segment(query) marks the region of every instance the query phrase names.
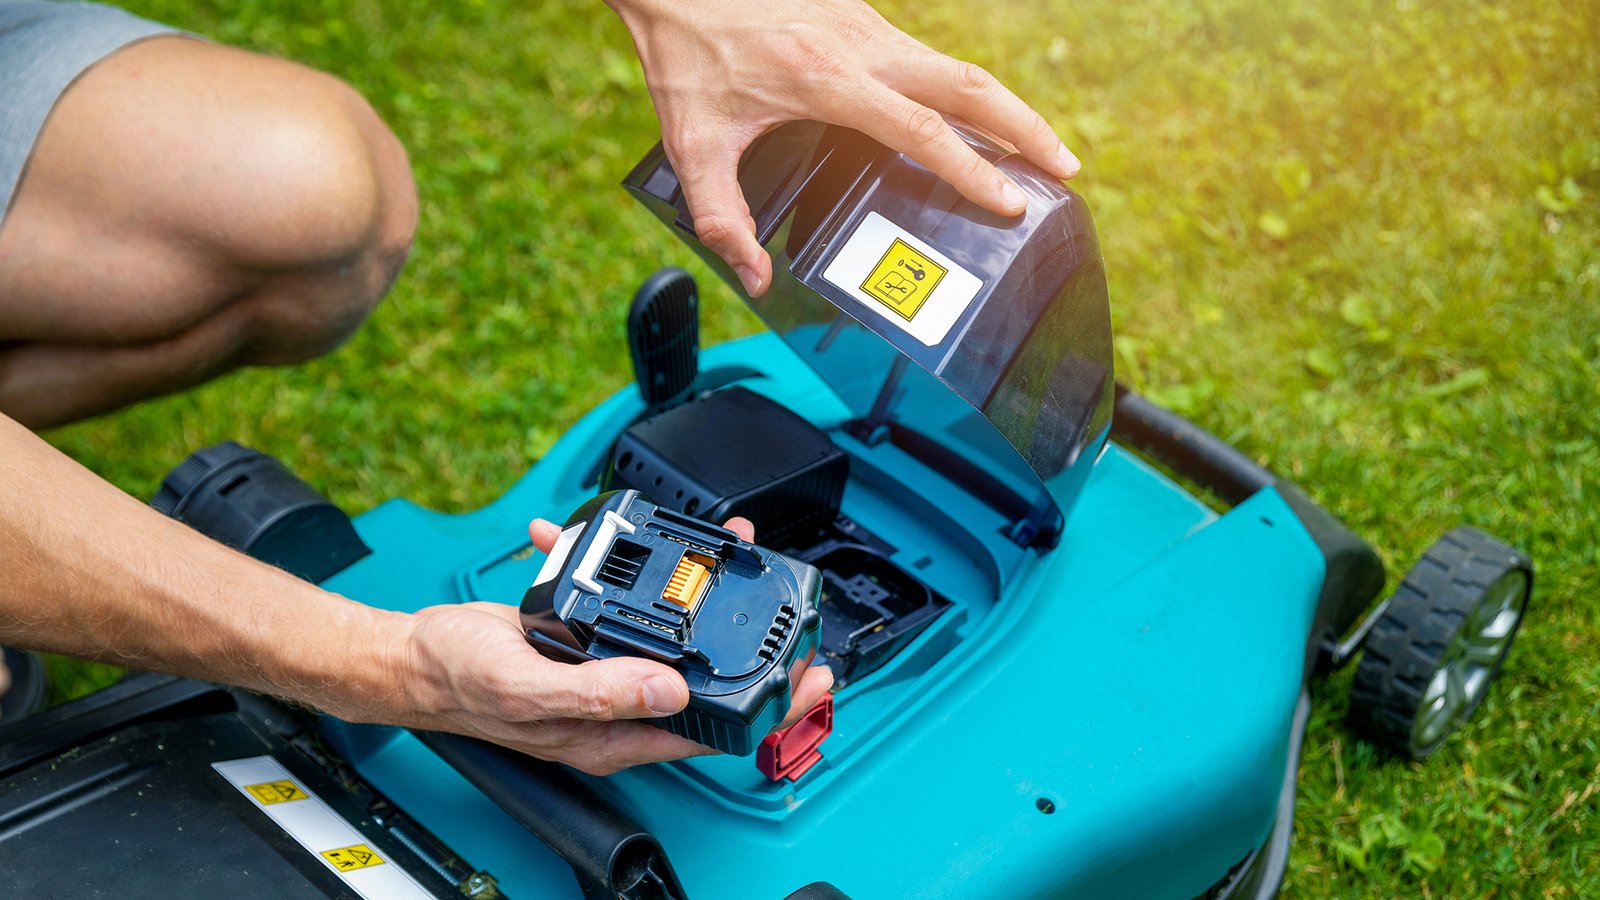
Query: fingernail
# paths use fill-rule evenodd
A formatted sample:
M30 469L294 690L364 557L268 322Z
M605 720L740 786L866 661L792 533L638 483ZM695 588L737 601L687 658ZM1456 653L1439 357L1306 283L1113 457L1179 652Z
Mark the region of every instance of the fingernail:
M1070 178L1076 175L1081 169L1081 161L1063 144L1058 151L1059 161L1064 178Z
M654 675L647 678L644 683L646 703L651 711L663 715L677 713L681 706L679 693L672 681L664 676Z
M1007 179L1002 185L1002 198L1007 208L1019 213L1026 208L1026 199L1019 187Z
M762 286L762 279L752 267L742 265L735 268L736 272L747 294L754 296L759 292Z

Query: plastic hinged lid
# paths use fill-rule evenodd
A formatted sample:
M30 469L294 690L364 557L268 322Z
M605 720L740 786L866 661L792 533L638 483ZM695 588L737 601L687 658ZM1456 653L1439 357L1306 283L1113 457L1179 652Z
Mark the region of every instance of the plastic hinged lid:
M956 122L957 133L1016 182L1028 198L1027 212L1014 218L996 216L971 203L921 165L851 130L804 121L783 126L754 143L741 160L739 177L761 241L774 258L774 283L761 299L746 299L757 314L820 375L856 415L846 428L869 444L889 441L969 490L1012 521L1007 533L1023 546L1051 547L1058 543L1064 520L1107 436L1113 399L1112 352L1106 280L1093 223L1080 197L1018 156ZM690 244L743 297L736 275L697 240L677 177L659 144L629 175L624 185Z

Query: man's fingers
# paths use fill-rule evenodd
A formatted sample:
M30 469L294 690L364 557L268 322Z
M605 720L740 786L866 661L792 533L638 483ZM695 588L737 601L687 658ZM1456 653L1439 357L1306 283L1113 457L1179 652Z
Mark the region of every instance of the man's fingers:
M536 518L530 522L529 529L530 538L534 546L541 552L549 553L553 547L562 530L561 526L542 518Z
M726 150L710 154L700 154L690 150L678 155L672 160L692 216L696 235L702 244L722 258L737 274L747 294L753 297L760 297L771 283L771 260L756 239L755 226L737 179L737 168L743 147L730 154Z
M839 109L838 123L860 130L882 143L909 156L952 185L966 198L995 213L1007 216L1019 215L1026 209L1026 199L1020 188L1003 175L998 169L980 156L952 130L939 113L886 87L864 87L874 95L870 102L855 103Z
M537 684L537 691L528 697L536 718L570 718L597 721L660 717L680 712L689 702L689 692L682 676L668 667L645 659L623 658L596 660L575 665L554 662L535 656L543 665L530 683L530 691Z
M544 553L550 552L563 529L559 525L541 518L536 518L530 522L529 529L530 538L535 548ZM754 525L749 519L736 516L726 521L723 526L735 532L743 541L754 542Z
M831 688L834 680L831 670L824 666L814 666L807 669L792 692L790 708L786 717L778 728L785 728L794 724L809 711Z
M1040 114L1035 111L981 67L928 50L920 65L898 67L885 77L888 84L914 100L955 114L1015 146L1027 159L1058 178L1067 179L1077 174L1082 165Z

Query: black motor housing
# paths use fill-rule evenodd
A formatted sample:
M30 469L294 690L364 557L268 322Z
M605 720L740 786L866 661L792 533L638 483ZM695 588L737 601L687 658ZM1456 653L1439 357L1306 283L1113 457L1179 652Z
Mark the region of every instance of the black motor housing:
M618 440L612 453L613 485L637 489L659 505L717 523L739 515L756 523L763 544L781 547L790 536L832 521L839 511L849 473L848 456L818 428L775 401L741 387L734 387L701 396L631 426Z

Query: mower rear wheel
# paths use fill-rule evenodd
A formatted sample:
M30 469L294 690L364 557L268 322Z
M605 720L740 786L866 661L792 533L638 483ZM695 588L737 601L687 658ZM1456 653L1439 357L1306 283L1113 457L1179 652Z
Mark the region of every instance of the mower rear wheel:
M1478 530L1460 526L1439 539L1407 574L1388 607L1370 633L1354 677L1350 713L1354 725L1368 737L1410 758L1420 759L1434 752L1478 707L1499 672L1523 618L1533 585L1531 560L1512 547Z

